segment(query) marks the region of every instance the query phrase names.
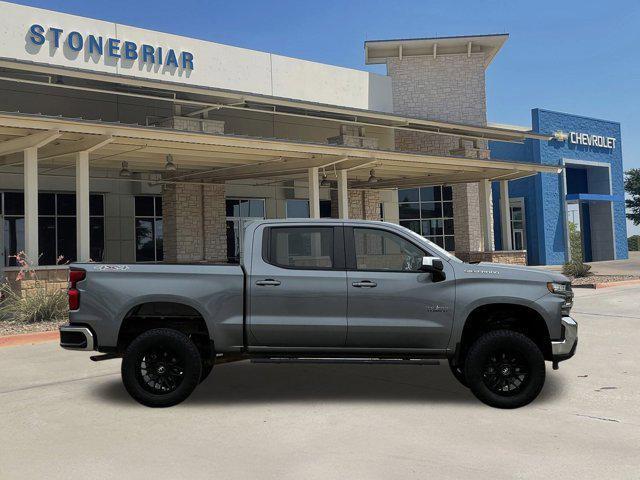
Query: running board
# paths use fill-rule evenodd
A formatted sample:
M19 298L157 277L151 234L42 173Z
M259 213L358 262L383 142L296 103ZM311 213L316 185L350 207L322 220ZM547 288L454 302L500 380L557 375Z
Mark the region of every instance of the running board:
M301 358L281 357L266 357L264 358L252 358L250 363L274 363L278 364L285 363L312 364L373 364L396 365L441 365L438 360L421 359L367 358L321 358L305 357Z

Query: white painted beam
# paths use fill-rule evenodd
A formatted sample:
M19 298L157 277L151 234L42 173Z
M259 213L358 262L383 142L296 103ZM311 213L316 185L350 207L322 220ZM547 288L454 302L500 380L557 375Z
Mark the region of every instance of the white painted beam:
M86 262L90 261L90 227L89 196L90 192L89 185L89 151L83 151L75 154L76 158L76 221L77 253L77 260L81 262Z
M470 58L472 49L472 43L470 40L467 44L467 57Z
M340 170L337 172L338 178L337 177L338 199L338 218L343 219L349 219L348 211L349 213L348 202L348 181L347 177L348 171L346 170Z
M85 151L89 153L98 149L112 142L114 138L110 135L96 135L77 141L69 141L48 147L46 151L40 152L39 157L40 160L47 160L68 155L70 155Z
M481 180L479 183L479 199L480 209L481 225L483 237L483 247L484 251L494 251L494 242L492 233L492 201L491 197L492 193L490 180Z
M23 151L27 149L34 148L36 149L41 147L61 136L60 130L48 130L21 137L16 138L2 142L0 142L0 156L3 156Z
M318 175L319 171L318 167L308 168L308 180L309 204L310 218L315 219L320 218L320 210L319 187L319 179Z
M437 55L437 43L434 43L433 46L433 58L436 59Z
M501 227L502 249L505 250L513 250L512 241L511 223L510 214L509 188L507 180L502 180L500 183L500 215Z
M39 257L38 226L38 152L37 146L33 146L23 151L24 158L24 217L25 253L29 263L33 266L37 266Z

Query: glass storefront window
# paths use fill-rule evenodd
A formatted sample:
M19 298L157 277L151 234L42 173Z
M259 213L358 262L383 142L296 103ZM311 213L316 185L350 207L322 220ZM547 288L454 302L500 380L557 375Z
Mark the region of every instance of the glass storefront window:
M135 214L135 236L136 262L159 262L163 260L163 241L162 196L136 196L134 208Z
M403 189L398 190L399 211L400 225L410 229L449 251L455 250L453 218L452 186L436 186L419 188Z
M57 193L41 192L38 196L38 228L40 256L37 262L41 265L52 265L69 263L76 260L77 256L76 233L76 204L75 193ZM4 216L4 234L5 266L17 266L15 255L24 249L24 196L22 192L0 192L0 200L1 211ZM93 261L99 262L103 261L104 245L104 196L100 194L90 194L90 256Z

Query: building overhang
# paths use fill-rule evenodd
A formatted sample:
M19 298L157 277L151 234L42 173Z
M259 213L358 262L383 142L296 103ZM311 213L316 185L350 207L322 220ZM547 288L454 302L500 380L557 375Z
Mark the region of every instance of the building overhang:
M234 180L251 179L282 179L305 178L308 168L319 167L331 181L338 170L348 170L349 188L365 188L386 189L413 186L464 183L486 180L511 180L541 173L559 173L562 168L537 164L424 154L417 152L382 150L276 139L219 134L198 133L153 127L28 114L0 112L0 150L3 142L54 131L60 137L38 150L42 175L74 168L74 154L81 147L91 145L90 164L92 168L119 168L121 161L126 161L132 171L148 174L163 174L167 154L171 154L179 170L172 173L171 179L161 181L223 183ZM0 158L0 169L21 164L20 155L15 153ZM371 170L375 170L376 183L368 183Z
M477 125L442 121L417 117L410 117L384 112L308 102L292 99L207 87L201 87L180 83L143 79L101 72L92 72L66 67L54 67L49 65L0 58L0 80L16 84L37 85L53 89L81 91L100 94L126 96L165 102L184 107L187 115L200 115L210 110L246 111L285 117L313 119L345 124L386 128L398 131L407 131L459 137L475 140L490 140L510 142L521 142L526 139L551 140L551 135L493 125ZM55 83L51 78L68 78L69 82ZM41 74L42 79L37 79L37 74Z
M509 36L508 34L492 34L488 35L460 36L404 39L370 40L365 42L365 63L370 64L385 64L388 58L401 58L411 56L420 56L429 55L435 58L439 55L463 54L469 56L476 54L482 54L485 58L485 69L489 65Z

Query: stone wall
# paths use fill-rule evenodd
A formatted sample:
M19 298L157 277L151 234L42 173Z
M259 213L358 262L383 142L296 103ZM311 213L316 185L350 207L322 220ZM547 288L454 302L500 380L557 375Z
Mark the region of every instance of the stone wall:
M389 58L387 64L388 74L392 77L394 112L403 115L453 122L460 122L478 125L486 125L485 64L484 54L473 54L469 57L465 54L447 54L434 57L430 55ZM453 185L454 223L456 250L465 251L478 251L482 249L482 237L478 193L478 184ZM449 136L398 131L395 137L395 145L398 150L422 152L440 155L453 155L480 158L489 158L487 142L478 141L470 145L456 137Z
M58 268L34 268L35 277L26 272L25 278L21 280L17 280L18 270L5 271L6 280L13 290L21 292L23 296L27 296L36 289L40 287L44 287L49 291L62 290L66 290L68 286L68 267L62 266Z
M163 194L163 223L164 233L163 248L165 261L172 262L226 261L226 233L225 190L224 185L168 184Z
M476 252L456 252L457 257L466 262L486 262L521 265L527 265L527 254L526 250L513 250L511 251L498 251Z

